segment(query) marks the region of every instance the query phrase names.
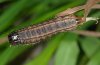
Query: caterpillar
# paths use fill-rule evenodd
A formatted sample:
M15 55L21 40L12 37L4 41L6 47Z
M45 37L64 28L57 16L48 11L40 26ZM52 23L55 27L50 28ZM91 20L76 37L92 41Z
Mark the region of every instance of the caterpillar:
M75 16L71 15L67 15L63 16L58 16L52 19L42 23L41 24L33 25L30 26L16 31L9 34L8 36L9 42L13 44L13 45L20 44L34 44L40 42L42 40L46 39L46 38L51 36L59 32L62 32L75 29L77 25L81 22L81 19Z
M85 5L79 6L69 9L66 10L60 13L55 17L52 19L40 24L30 26L23 29L18 30L13 32L8 35L9 42L15 45L18 44L28 44L37 43L42 40L46 39L46 38L51 36L59 32L64 32L66 31L75 29L77 26L85 22L82 21L86 21L86 18L89 13L90 10L93 9L100 9L99 4L95 4L100 1L98 0L99 1L95 0L91 1L89 0ZM80 10L84 10L85 11L84 15L85 16L81 18L73 15L71 15L78 11ZM90 3L92 4L89 4Z

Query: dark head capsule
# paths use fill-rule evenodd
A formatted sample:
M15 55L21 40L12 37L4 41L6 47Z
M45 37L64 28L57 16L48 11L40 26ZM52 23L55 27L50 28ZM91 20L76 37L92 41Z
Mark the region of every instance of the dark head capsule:
M19 43L19 37L17 33L18 32L13 32L8 35L9 42L13 45L15 45Z

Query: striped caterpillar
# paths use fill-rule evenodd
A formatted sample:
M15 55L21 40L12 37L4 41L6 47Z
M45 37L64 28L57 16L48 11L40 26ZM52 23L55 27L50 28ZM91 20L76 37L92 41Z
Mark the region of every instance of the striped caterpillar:
M59 16L52 19L48 21L41 24L29 26L29 27L22 29L19 30L15 32L13 32L10 34L9 34L8 38L11 44L12 42L13 45L20 44L26 44L29 43L27 44L32 43L30 44L34 43L32 44L37 43L42 40L55 34L59 32L62 32L70 30L75 29L76 26L80 23L81 19L72 15L67 15L65 16Z
M41 24L29 26L29 27L22 29L19 30L15 32L12 32L12 33L8 35L8 38L11 43L15 45L18 44L34 43L37 43L42 40L55 34L59 32L62 32L75 29L77 26L78 25L85 22L82 21L86 21L86 18L89 13L91 9L100 9L100 5L95 3L100 2L100 0L88 0L86 4L81 6L75 7L64 11L58 14L57 17L53 18L54 19L48 20L48 21ZM81 10L83 9L85 10L84 17L80 18L73 15L70 15L80 10Z

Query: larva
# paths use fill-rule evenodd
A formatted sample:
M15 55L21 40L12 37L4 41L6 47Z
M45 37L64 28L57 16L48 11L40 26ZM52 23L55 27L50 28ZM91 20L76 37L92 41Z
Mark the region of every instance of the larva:
M98 1L96 0L91 1L89 0L85 5L79 6L69 9L66 10L58 14L57 17L53 18L54 19L48 20L48 21L41 24L30 26L23 29L21 29L17 31L13 32L8 35L8 38L11 43L16 45L17 44L36 43L44 39L53 35L54 34L59 33L57 32L62 32L74 29L76 28L76 26L82 23L85 23L82 21L86 21L86 18L89 13L90 10L93 9L100 9L100 5L95 3L99 2L99 0ZM80 10L85 10L84 17L80 18L69 14L73 14L78 11ZM89 4L90 3L92 4Z
M76 17L72 15L69 15L65 16L59 16L52 19L48 21L41 24L35 25L30 26L23 29L21 29L15 32L12 32L12 33L8 35L8 38L10 42L11 43L15 45L18 44L27 44L32 43L30 44L35 43L37 43L42 40L53 35L54 34L58 33L59 32L63 32L68 30L72 30L72 29L76 28L76 27L80 22L80 18Z

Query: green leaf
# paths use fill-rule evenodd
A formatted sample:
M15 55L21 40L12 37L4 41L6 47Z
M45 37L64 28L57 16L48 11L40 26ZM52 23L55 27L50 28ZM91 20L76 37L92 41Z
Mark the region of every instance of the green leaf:
M6 10L5 11L1 17L0 15L0 32L1 32L7 28L8 26L12 24L12 20L14 23L13 19L17 17L15 16L19 15L17 14L23 10L24 7L25 9L25 7L29 2L29 0L21 0L17 2L12 4L11 7L10 7Z
M7 1L8 0L0 0L0 3Z
M100 51L99 49L98 52L93 56L92 56L90 60L87 64L88 65L100 65ZM100 49L100 47L98 48Z
M25 63L24 65L47 65L50 59L58 46L61 40L62 40L63 34L59 35L53 38L52 39L48 44L48 46L41 52L43 53L39 53L41 54L34 59Z
M97 38L91 37L87 37L83 39L80 39L81 44L80 42L82 48L87 56L89 57L93 56L96 51L100 48L100 40Z
M77 35L69 33L70 34L68 34L64 37L64 41L63 39L58 49L57 50L56 56L55 59L55 65L76 65L77 57L78 59L79 49L77 43Z
M25 51L25 50L29 48L29 46L23 45L25 46L21 45L22 46L18 45L20 46L10 46L12 47L8 46L8 49L7 47L5 51L4 49L4 53L3 51L1 55L0 53L0 61L3 61L1 62L0 63L0 65L5 65L9 62L15 58L20 54Z

